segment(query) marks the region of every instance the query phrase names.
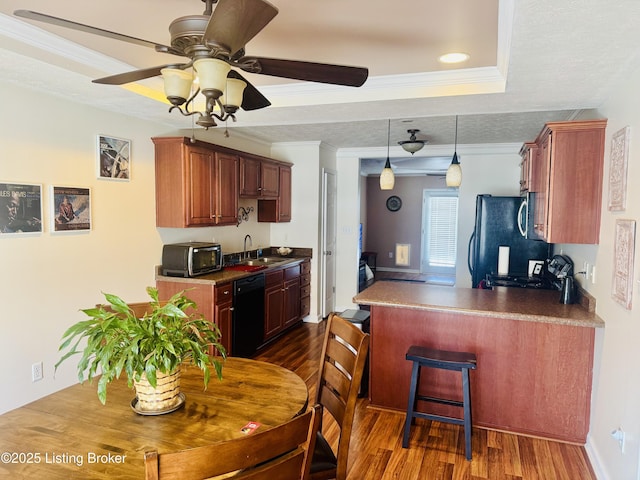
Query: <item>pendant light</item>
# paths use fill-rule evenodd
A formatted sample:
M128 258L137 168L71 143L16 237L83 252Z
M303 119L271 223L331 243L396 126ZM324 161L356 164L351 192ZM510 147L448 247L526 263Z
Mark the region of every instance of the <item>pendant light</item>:
M458 121L458 117L456 114L455 140L454 147L454 153L451 164L448 168L446 174L446 186L451 187L459 187L461 183L462 177L462 172L460 164L458 160L457 151L457 143Z
M380 176L380 190L392 190L395 183L395 179L393 171L391 168L389 157L390 129L390 121L389 119L388 126L387 154L386 162Z

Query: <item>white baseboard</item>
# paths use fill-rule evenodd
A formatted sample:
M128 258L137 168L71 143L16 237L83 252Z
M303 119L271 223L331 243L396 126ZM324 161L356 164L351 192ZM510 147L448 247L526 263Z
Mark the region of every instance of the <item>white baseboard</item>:
M587 435L587 442L585 448L586 452L597 480L611 480L604 470L600 455L599 454L593 443L590 435Z

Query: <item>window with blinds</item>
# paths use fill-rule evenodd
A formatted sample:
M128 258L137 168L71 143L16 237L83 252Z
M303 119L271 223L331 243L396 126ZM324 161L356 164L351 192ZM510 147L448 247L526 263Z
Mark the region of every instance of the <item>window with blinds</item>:
M422 269L423 273L435 273L451 275L455 275L455 270L457 251L457 237L458 201L457 192L447 191L424 191L423 248Z

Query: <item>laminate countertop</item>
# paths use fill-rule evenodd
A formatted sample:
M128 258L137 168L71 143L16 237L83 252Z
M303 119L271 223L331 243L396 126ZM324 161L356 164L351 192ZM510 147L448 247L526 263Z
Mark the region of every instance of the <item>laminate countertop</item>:
M238 270L226 267L219 271L195 277L186 277L166 276L161 274L162 268L159 266L156 267L156 281L160 280L165 281L176 281L195 284L221 284L234 281L246 277L282 268L286 268L302 262L310 257L283 257L282 261L270 265L266 265L262 268L249 271Z
M386 281L378 281L355 296L352 301L359 304L374 306L397 307L432 311L453 312L463 315L485 316L524 321L538 322L596 328L603 328L605 324L595 313L595 308L585 308L584 303L565 305L559 302L560 292L556 291L504 287L491 290L485 289L458 288L410 282Z

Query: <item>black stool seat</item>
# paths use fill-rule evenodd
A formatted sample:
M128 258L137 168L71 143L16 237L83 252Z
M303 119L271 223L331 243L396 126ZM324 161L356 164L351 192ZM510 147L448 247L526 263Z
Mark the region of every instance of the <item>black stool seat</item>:
M477 359L475 353L447 351L412 345L407 351L406 359L413 362L409 396L403 438L403 448L408 448L411 423L415 417L455 424L464 426L465 440L465 451L467 460L471 460L471 433L472 429L471 398L469 379L469 370L476 369ZM420 371L422 367L459 371L462 375L462 401L426 396L418 394L418 388L420 377ZM463 408L463 415L462 419L420 412L415 409L417 400L454 406Z

